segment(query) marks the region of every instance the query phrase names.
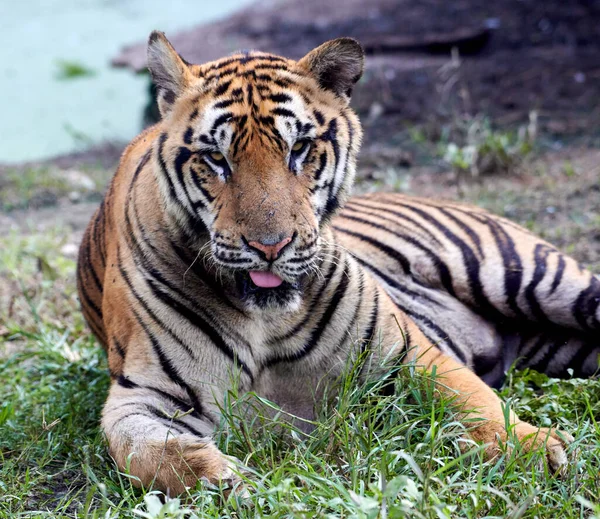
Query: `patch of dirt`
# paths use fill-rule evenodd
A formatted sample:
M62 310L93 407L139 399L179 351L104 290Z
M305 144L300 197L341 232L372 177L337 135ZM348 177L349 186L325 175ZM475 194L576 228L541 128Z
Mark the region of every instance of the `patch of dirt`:
M504 125L526 122L530 111L538 110L540 129L553 134L574 135L586 132L588 137L600 138L600 67L597 57L600 52L600 0L503 0L495 3L484 0L428 0L417 2L409 0L332 0L284 0L257 3L220 21L169 36L176 49L190 62L201 63L219 58L239 49L258 49L297 58L326 40L341 36L353 36L363 43L368 55L366 73L356 89L353 103L365 120L367 143L385 141L406 122L444 124L458 116L485 113ZM113 61L114 66L126 66L138 72L146 69L145 41L124 49ZM453 59L450 51L457 49Z

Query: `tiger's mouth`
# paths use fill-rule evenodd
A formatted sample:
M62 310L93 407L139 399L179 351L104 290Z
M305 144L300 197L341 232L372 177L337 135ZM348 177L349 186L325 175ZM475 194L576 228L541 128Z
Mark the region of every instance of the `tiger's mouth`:
M292 282L283 279L269 271L236 271L235 278L237 289L239 299L248 307L254 307L262 310L271 308L286 309L292 310L297 304L302 295L305 277L305 275Z

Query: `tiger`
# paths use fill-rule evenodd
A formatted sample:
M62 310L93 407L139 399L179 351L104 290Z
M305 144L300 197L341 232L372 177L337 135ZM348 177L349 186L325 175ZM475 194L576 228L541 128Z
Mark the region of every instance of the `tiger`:
M360 122L350 105L352 90L363 74L365 52L355 39L341 38L326 42L297 61L259 51L242 51L202 65L185 62L162 33L155 30L148 39L148 69L156 88L161 120L138 135L125 149L116 172L83 237L78 259L77 280L83 315L107 354L111 384L100 422L110 453L120 470L128 470L137 485L177 495L203 478L214 483L235 480L240 465L216 446L213 437L221 418L224 399L235 383L241 393L254 392L294 416L312 421L318 401L331 397L350 360L363 357L360 381L378 381L392 364L413 363L420 374L433 376L439 392L450 396L472 439L482 444L488 459L497 456L508 425L525 450L542 449L552 470L566 466L570 434L551 428L539 428L503 411L503 403L495 391L511 367L535 369L553 376L592 377L598 368L600 317L600 279L546 242L511 221L472 206L385 192L351 197L362 133Z

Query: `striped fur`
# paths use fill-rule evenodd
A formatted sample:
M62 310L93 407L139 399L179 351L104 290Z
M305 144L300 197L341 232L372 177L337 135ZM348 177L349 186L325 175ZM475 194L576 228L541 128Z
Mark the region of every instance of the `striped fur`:
M136 138L126 149L117 172L84 237L79 258L78 283L83 312L93 332L107 350L112 383L101 421L113 456L121 467L128 466L141 483L178 493L202 476L214 481L232 476L231 463L209 440L219 420L219 407L234 381L241 391L255 391L300 417L313 418L314 399L341 375L350 358L368 351L364 378L376 377L385 362L414 358L426 371L435 368L443 383L441 391L458 391L458 400L487 418L470 435L488 445L487 453L494 456L496 437L506 437L501 402L476 373L491 385L499 385L506 369L515 362L561 376L570 368L578 375L591 375L598 367L600 316L600 282L570 259L515 224L472 207L389 194L352 198L341 212L352 184L362 129L348 105L351 89L362 73L362 51L354 40L342 39L326 43L298 62L258 52L242 53L200 66L183 62L161 33L153 33L149 45L149 67L158 88L162 121ZM566 462L562 443L553 430L529 439L538 430L512 416L517 435L531 448L546 441L549 461L556 467ZM279 288L256 288L247 275L251 271L271 271L284 281ZM292 239L273 262L248 244L274 243L286 235Z

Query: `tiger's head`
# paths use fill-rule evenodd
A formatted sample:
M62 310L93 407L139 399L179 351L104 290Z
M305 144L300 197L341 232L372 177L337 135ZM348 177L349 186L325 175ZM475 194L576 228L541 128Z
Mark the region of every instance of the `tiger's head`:
M158 91L157 99L162 118L160 125L161 133L154 146L155 170L166 210L199 247L210 247L211 260L230 293L247 310L281 309L292 312L300 304L305 284L316 271L321 260L321 229L344 202L353 183L356 158L362 135L358 118L349 106L352 88L362 75L364 56L361 46L354 39L340 38L323 44L298 61L260 52L242 52L204 65L191 65L179 56L162 32L152 32L148 47L148 67Z

